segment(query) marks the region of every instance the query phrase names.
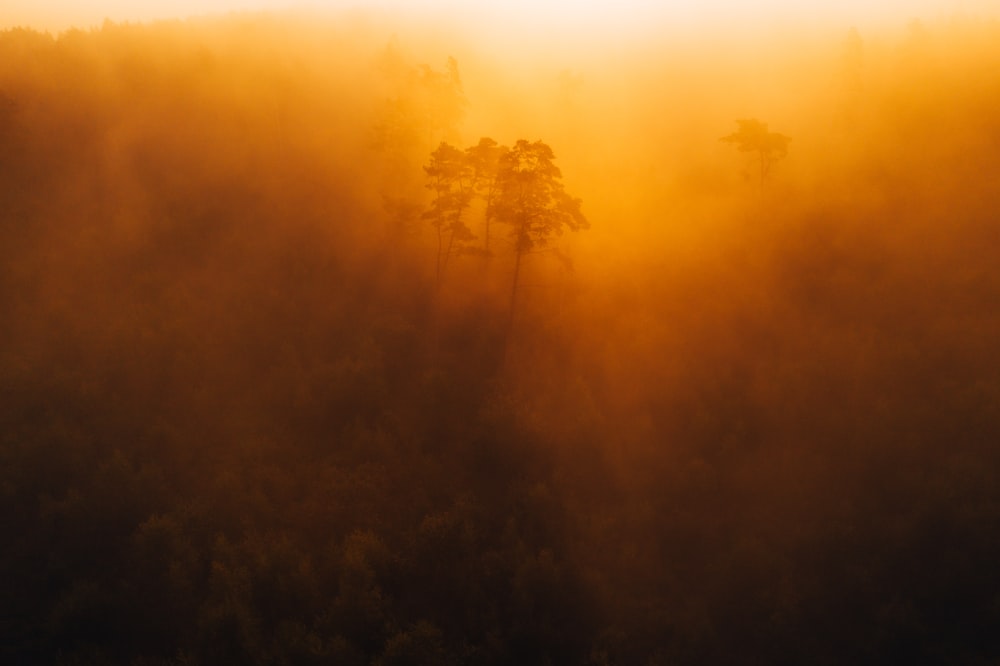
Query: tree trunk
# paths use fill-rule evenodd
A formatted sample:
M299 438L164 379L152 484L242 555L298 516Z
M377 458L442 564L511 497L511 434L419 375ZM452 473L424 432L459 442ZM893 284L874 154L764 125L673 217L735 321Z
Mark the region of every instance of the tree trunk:
M435 286L439 287L441 282L442 260L442 247L443 243L442 232L442 226L440 223L437 227L437 238L438 242L437 247L436 270L436 279Z
M509 345L513 330L515 307L517 291L518 287L521 262L524 251L522 238L524 233L522 224L522 231L518 234L515 258L515 264L509 301L508 317L503 340L503 350L502 365L506 366Z
M447 247L445 251L443 263L442 267L442 271L446 270L452 252L455 232L454 224L449 235L449 241Z
M492 187L487 193L485 204L486 206L484 216L485 221L484 238L484 265L488 266L491 258L490 249L490 232L491 212L494 201L494 192Z
M484 247L485 257L488 263L490 256L490 219L488 214L485 220L484 243Z

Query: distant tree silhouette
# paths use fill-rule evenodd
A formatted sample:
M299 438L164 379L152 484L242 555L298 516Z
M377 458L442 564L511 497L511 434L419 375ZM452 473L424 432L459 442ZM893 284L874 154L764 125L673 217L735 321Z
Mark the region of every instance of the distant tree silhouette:
M788 145L791 138L782 134L768 131L768 125L756 119L740 119L736 121L739 127L738 131L723 137L719 140L734 145L740 152L753 153L758 162L759 170L759 182L762 187L773 164L787 155Z
M513 148L503 153L499 160L497 178L498 189L493 209L495 218L500 222L511 226L515 244L515 264L512 280L505 340L509 340L513 324L514 313L523 256L535 248L545 246L553 235L560 235L566 226L574 231L590 227L580 208L581 200L569 196L564 190L561 171L554 164L555 157L551 148L541 141L529 142L523 139L517 141Z
M446 63L446 69L442 72L437 71L427 65L420 65L420 80L428 95L428 124L431 132L437 132L447 141L458 139L458 129L464 117L468 103L464 92L457 61L454 57L448 56Z
M463 151L443 141L432 154L430 162L424 169L429 181L426 186L436 194L430 208L423 214L424 218L429 219L437 232L436 282L439 284L456 244L462 245L476 238L462 219L463 213L470 203L473 195L473 171Z
M395 37L388 45L379 60L379 67L390 91L383 103L383 107L373 128L374 147L385 153L396 177L411 170L413 156L424 154L440 141L453 142L458 140L459 128L464 118L468 103L464 93L457 62L453 57L448 57L444 71L422 64L412 67L407 65Z

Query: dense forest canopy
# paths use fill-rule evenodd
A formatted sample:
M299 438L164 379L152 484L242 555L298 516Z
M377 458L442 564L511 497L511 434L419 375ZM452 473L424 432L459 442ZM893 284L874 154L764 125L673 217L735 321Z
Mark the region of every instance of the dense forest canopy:
M54 35L23 28L0 31L0 581L0 662L16 664L990 664L1000 659L1000 261L1000 24L970 19L755 39L622 43L604 50L506 50L455 29L354 12L324 22L264 14L104 26Z

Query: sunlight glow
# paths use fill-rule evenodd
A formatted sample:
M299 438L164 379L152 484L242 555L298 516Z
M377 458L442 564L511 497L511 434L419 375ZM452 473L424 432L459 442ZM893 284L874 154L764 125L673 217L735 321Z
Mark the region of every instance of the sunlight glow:
M82 1L78 0L9 0L0 12L0 28L21 25L58 31L73 27L99 26L106 18L116 22L153 20L224 14L236 11L290 10L329 11L356 9L402 12L407 14L482 22L493 21L497 30L614 30L672 26L746 28L792 22L882 23L888 21L903 23L914 18L930 19L960 15L992 15L997 7L989 0L889 0L877 3L855 0L820 5L782 0L618 0L508 0L492 3L451 0L150 0L143 2L120 0Z

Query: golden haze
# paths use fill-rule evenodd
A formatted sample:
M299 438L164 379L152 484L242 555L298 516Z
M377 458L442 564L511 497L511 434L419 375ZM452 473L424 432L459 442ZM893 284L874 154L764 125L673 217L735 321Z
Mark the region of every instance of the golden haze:
M106 18L118 23L182 18L190 16L221 16L231 12L297 12L331 16L347 10L401 16L418 21L431 15L436 20L454 19L488 36L501 32L525 33L541 28L551 36L581 31L584 39L596 39L619 30L644 34L690 35L690 31L754 31L778 26L855 25L866 28L896 26L912 19L945 20L955 17L989 16L997 11L991 0L895 0L876 3L848 0L836 3L800 3L787 0L703 0L695 3L684 0L636 0L571 2L567 0L510 0L500 3L453 0L202 0L146 0L142 2L111 0L84 2L77 0L8 0L0 17L0 27L20 26L59 31L73 27L86 28L100 25Z
M554 31L525 11L490 25L392 7L331 15L250 13L138 24L112 21L53 35L20 28L0 32L0 514L7 545L0 553L0 662L33 664L471 664L995 663L1000 656L1000 538L1000 262L1000 24L973 14L841 24L836 20L740 27L704 20L697 31L611 22L582 31Z

